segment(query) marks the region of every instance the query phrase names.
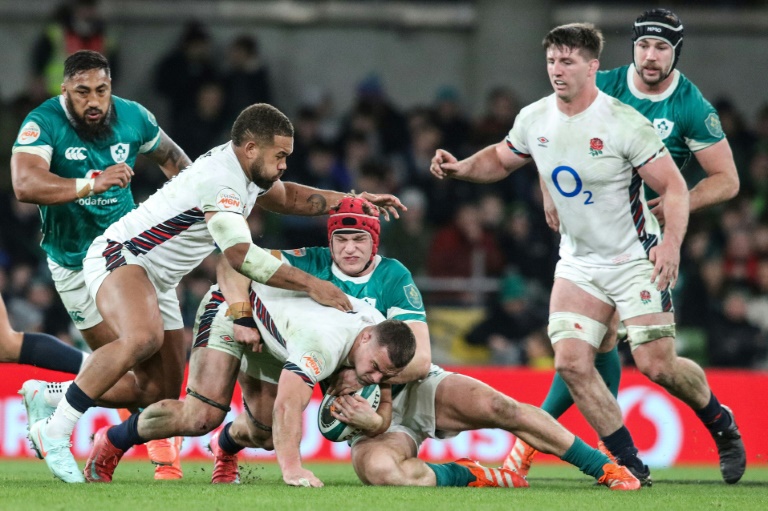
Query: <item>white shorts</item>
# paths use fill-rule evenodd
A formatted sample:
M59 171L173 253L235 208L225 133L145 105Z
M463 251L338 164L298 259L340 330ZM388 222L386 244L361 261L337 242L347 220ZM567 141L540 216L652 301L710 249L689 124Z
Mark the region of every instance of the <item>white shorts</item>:
M201 302L196 315L193 331L193 349L204 347L221 351L241 360L241 370L249 376L261 381L277 384L284 365L285 364L266 351L255 353L249 350L242 344L234 341L233 319L226 317L227 306L223 295L215 284L210 289Z
M167 289L158 285L151 270L144 265L142 260L133 254L121 244L113 241L109 241L103 236L99 236L92 243L83 262L83 272L85 284L91 297L95 303L95 298L104 280L112 270L127 264L135 264L144 268L156 291L159 307L164 325L164 330L177 330L183 328L183 322L175 286Z
M83 271L70 270L61 266L48 257L47 261L55 287L68 313L76 327L80 330L85 330L95 326L103 321L94 300L89 293L85 281Z
M436 430L435 396L439 384L446 377L454 373L446 371L437 365L432 364L428 376L422 380L406 384L402 390L395 396L393 401L392 422L387 432L403 432L415 441L417 451L422 443L428 438L443 439L456 436L459 432ZM352 446L360 440L368 437L361 434L352 438L348 443Z
M674 312L670 290L658 291L650 281L654 266L649 260L639 260L611 267L601 267L582 265L561 259L557 264L555 272L555 278L562 278L575 284L584 291L615 308L619 312L620 321L643 315L667 312Z

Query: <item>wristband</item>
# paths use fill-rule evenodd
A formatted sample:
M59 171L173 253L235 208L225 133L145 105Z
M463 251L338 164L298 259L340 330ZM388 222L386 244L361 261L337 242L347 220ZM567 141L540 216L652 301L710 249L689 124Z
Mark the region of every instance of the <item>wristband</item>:
M76 186L76 194L78 198L82 198L95 195L95 178L76 178L75 182Z
M236 320L248 317L253 318L253 313L250 302L236 302L229 306L225 315L227 317L231 316L233 320Z
M240 317L242 318L234 319L233 323L240 326L251 328L257 328L257 325L253 317Z

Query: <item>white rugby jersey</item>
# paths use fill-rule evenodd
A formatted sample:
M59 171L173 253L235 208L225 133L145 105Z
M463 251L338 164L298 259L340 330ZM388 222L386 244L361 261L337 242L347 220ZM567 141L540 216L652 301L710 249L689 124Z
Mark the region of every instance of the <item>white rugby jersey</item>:
M182 277L198 266L215 248L214 241L206 226L204 213L209 212L233 212L248 217L258 196L266 192L247 179L230 143L226 143L211 150L197 159L193 164L173 178L135 209L107 228L102 237L121 244L145 262L144 266L158 285L168 288L176 286Z
M554 93L521 110L506 140L508 147L520 156L533 158L559 213L561 238L560 255L561 259L592 265L612 265L648 258L648 251L660 241L661 231L655 216L650 213L637 169L664 154L664 146L650 122L633 108L600 91L594 102L584 111L572 117L565 116L557 107Z
M284 368L297 374L311 387L329 376L346 363L346 359L356 337L363 328L377 324L385 320L384 316L374 307L360 299L349 296L354 312L346 313L334 308L321 305L309 297L307 293L276 288L252 281L251 290L251 299L255 320L266 347L278 360L285 362Z

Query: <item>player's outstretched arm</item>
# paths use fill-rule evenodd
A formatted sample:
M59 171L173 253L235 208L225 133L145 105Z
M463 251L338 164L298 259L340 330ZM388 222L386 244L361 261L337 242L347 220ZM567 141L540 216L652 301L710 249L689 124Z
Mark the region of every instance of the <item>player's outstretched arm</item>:
M105 169L94 178L63 178L51 172L49 163L40 156L22 152L16 152L11 159L11 168L12 182L16 198L22 202L44 205L54 205L72 202L78 199L101 193L114 186L126 187L130 182L134 171L124 163L116 164Z
M278 390L273 409L273 441L276 455L285 483L294 486L303 486L322 487L323 483L310 471L303 468L301 463L300 446L302 434L302 413L311 399L312 390L301 377L291 371L283 369L278 384Z
M290 182L277 181L268 192L260 197L256 202L262 207L270 211L282 214L291 214L307 216L314 216L327 214L331 208L337 205L341 199L349 194L341 192L319 189L296 183ZM407 209L396 196L389 194L372 194L364 192L357 195L378 206L388 221L390 214L399 219L398 209L403 210Z
M466 159L459 161L450 153L439 148L431 161L430 171L437 179L443 179L447 177L477 183L490 183L499 181L507 177L510 173L526 164L530 160L518 156L508 148L505 141L484 148Z
M160 132L160 140L157 146L153 151L146 154L151 160L158 164L165 175L169 179L177 174L192 163L190 159L180 147L161 129Z

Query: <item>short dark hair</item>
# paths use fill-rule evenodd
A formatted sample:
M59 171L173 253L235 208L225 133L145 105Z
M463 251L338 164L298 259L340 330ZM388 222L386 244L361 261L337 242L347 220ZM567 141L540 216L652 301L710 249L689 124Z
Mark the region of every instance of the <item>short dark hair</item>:
M590 59L599 59L603 48L604 40L602 32L590 23L574 23L559 26L551 30L543 39L542 44L545 50L553 46L559 49L566 48L573 50L581 50L582 55L586 58Z
M258 103L245 108L238 116L231 130L231 138L235 146L240 146L250 139L262 147L273 145L275 136L294 137L293 125L286 115L273 106L265 103Z
M68 57L64 63L64 80L68 79L82 72L89 71L95 69L104 69L108 77L111 75L109 63L107 59L100 53L90 50L79 50Z
M398 320L385 320L374 327L378 344L386 348L390 360L395 368L400 369L405 367L412 359L415 353L416 347L416 340L412 330L405 322Z

